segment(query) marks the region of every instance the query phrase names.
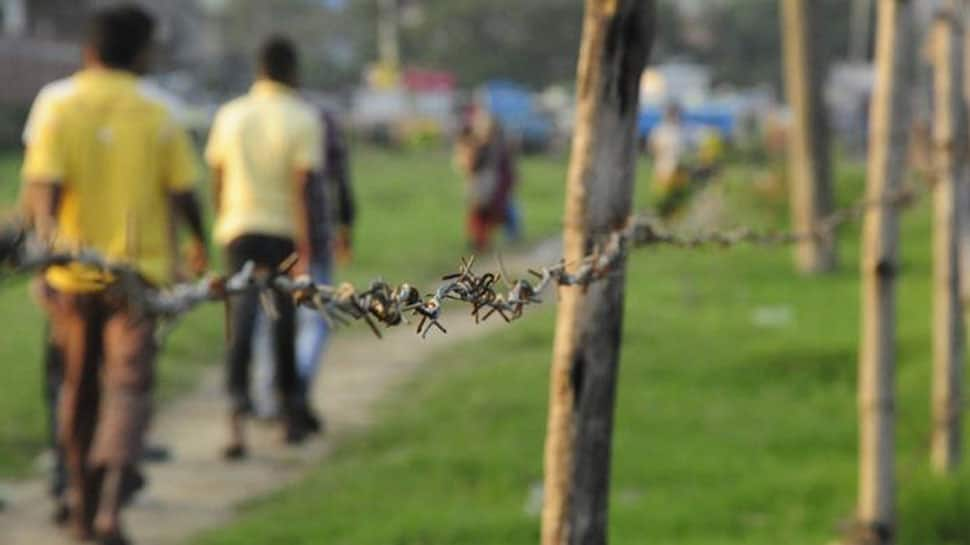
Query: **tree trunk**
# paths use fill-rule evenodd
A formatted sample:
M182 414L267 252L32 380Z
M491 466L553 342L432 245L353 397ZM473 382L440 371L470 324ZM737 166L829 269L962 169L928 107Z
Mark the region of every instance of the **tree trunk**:
M961 406L964 348L960 301L959 225L958 200L960 189L966 182L966 110L963 85L963 44L962 29L955 12L939 14L932 30L932 49L934 70L935 114L933 133L935 168L933 250L934 254L933 383L932 401L933 427L931 459L934 470L941 473L951 473L959 463L961 447Z
M892 544L895 529L894 434L895 292L895 280L898 270L898 213L892 205L870 208L865 216L861 270L861 337L859 371L860 467L858 515L859 521L859 543ZM906 169L906 148L911 112L911 85L914 56L912 29L912 2L905 0L879 0L877 5L876 84L872 101L867 189L867 199L884 200L900 189Z
M801 233L816 232L820 220L832 213L834 206L832 191L831 157L826 110L823 97L826 64L817 47L820 26L810 0L782 0L782 7L785 77L788 102L792 112L791 138L788 152L791 208L793 231ZM808 238L795 246L794 254L797 270L811 274L833 271L838 263L834 237L829 239Z
M622 321L624 274L622 265L614 275L587 288L569 287L561 288L551 375L548 426L545 453L545 477L542 540L543 545L584 544L604 544L606 540L612 426ZM605 240L609 233L625 224L630 214L637 147L635 132L639 103L639 83L653 40L655 0L587 0L577 79L577 118L567 184L564 238L566 263L575 263Z

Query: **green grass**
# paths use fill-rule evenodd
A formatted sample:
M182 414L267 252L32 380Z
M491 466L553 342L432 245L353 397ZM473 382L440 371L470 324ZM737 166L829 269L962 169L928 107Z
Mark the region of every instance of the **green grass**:
M20 155L10 151L4 151L0 150L0 203L7 204L14 202L18 193L19 185L16 180L19 178Z
M355 236L355 261L344 276L356 282L368 282L376 275L386 275L386 280L393 283L402 281L421 282L457 266L458 257L468 253L465 236L464 181L451 168L451 155L442 151L407 154L366 149L354 155L354 188L359 206L360 221ZM562 224L562 205L564 198L565 158L547 157L525 157L521 163L518 196L525 219L526 242L533 242L559 232ZM637 202L643 206L647 203L645 197ZM499 250L509 248L500 242Z
M450 157L444 153L399 154L363 148L354 150L354 179L360 212L355 245L355 261L348 270L338 272L338 277L363 284L383 275L390 282L408 281L425 287L434 277L455 267L459 256L465 253L463 183L451 168ZM9 280L0 285L0 313L6 325L0 333L0 362L4 362L0 392L0 478L23 475L35 455L45 446L44 410L41 401L41 360L42 316L30 299L25 280ZM162 401L191 387L203 367L221 362L223 331L222 308L213 305L191 314L178 326L166 346L160 365L160 393ZM559 229L561 213L563 166L561 159L529 159L523 162L522 204L528 217L527 237L532 241ZM19 154L0 151L0 210L11 207L18 192Z
M744 248L707 251L645 250L631 260L614 447L610 531L613 544L821 544L830 542L853 513L856 484L856 359L858 322L858 225L843 230L841 272L815 280L794 275L787 249ZM346 442L304 482L247 505L237 522L199 537L199 545L288 544L397 545L537 543L539 520L525 509L532 487L540 480L553 314L548 308L515 326L437 356L433 365L383 405L383 417L375 427ZM901 494L900 544L935 545L970 543L970 474L964 473L946 483L930 476L927 466L929 414L930 226L925 202L904 219L904 271L899 283L898 472ZM784 218L783 204L761 199L747 203L737 221L772 225ZM743 202L748 173L741 169L728 176L728 202ZM842 201L858 192L863 176L856 170L841 177ZM759 313L791 318L772 325L758 325Z

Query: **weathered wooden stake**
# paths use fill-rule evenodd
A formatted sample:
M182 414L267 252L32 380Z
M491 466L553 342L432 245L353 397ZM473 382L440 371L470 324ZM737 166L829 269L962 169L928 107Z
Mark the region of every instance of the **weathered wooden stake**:
M895 280L898 270L898 214L893 206L872 207L866 214L863 230L861 270L861 329L858 396L860 425L858 523L857 542L869 544L888 544L893 542L895 525L894 432L895 302ZM899 190L906 170L906 148L911 112L911 81L915 55L912 34L912 2L908 0L877 0L876 84L872 101L867 188L867 198L876 201L885 200Z
M958 181L956 191L958 223L958 250L960 285L960 292L964 333L964 348L966 352L966 340L970 329L970 173L965 173L963 179ZM970 34L967 30L970 26L970 0L958 0L951 6L961 26L963 39L963 83L964 99L965 131L964 151L970 154ZM970 162L970 157L963 160Z
M625 275L622 267L614 275L587 288L561 288L551 375L548 426L545 451L545 475L542 541L544 545L584 544L599 545L606 543L611 444L616 381L620 346ZM577 118L567 184L564 238L566 263L575 262L604 242L611 231L624 225L630 214L637 147L635 129L639 103L639 80L647 62L653 38L655 0L587 0L577 78Z
M933 253L934 257L933 289L934 293L933 322L933 382L932 401L933 429L931 455L932 466L938 473L950 473L958 466L961 452L962 404L962 388L964 357L964 341L960 299L960 261L959 254L960 216L958 209L961 186L965 185L967 169L966 106L964 101L963 46L962 26L955 11L946 11L937 16L932 31L935 109L933 131L935 176Z
M788 156L792 227L795 232L807 233L816 231L819 221L832 213L834 206L828 124L822 92L825 78L825 63L817 48L818 16L811 0L782 0L782 22L784 50L784 63L787 97L792 113L792 126ZM794 246L795 265L800 272L812 274L832 271L838 265L835 237L826 239L810 238Z

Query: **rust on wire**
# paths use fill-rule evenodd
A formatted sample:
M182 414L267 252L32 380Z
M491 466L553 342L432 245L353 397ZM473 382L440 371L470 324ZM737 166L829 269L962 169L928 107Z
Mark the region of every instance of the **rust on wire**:
M434 292L424 295L411 283L403 283L395 287L381 280L372 282L366 290L359 290L349 283L333 286L312 283L307 277L293 278L290 273L297 261L294 255L274 271L259 270L250 262L232 276L215 276L156 290L136 281L137 273L128 265L105 262L92 252L56 253L32 243L23 229L12 228L0 233L0 266L26 274L69 263L79 263L109 272L139 312L173 320L202 304L215 301L227 302L236 295L257 289L268 315L275 316L274 294L290 296L296 304L317 311L331 324L343 325L362 320L377 337L382 337L382 329L410 324L415 320L417 334L425 338L435 331L448 333L441 321L446 302L468 304L476 324L497 316L508 322L521 318L526 308L542 303L541 295L551 286L587 286L617 271L631 249L653 246L669 246L681 248L730 247L739 245L782 246L813 239L834 237L839 227L862 218L868 210L884 206L907 207L916 202L921 192L911 186L881 200L865 200L822 219L813 232L799 233L787 231L768 232L741 227L689 235L674 233L652 217L634 217L622 228L611 233L604 243L584 258L571 265L562 260L553 265L528 269L530 278L513 280L504 272L479 274L474 271L474 258L461 259L458 271L442 276L442 282ZM507 284L507 290L499 290L499 283Z

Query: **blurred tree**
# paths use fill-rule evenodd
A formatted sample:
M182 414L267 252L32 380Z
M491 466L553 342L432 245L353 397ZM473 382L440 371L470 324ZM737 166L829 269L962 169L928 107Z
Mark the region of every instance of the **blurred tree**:
M575 72L583 11L583 2L557 0L424 0L423 15L402 32L404 63L454 71L462 84L475 84L487 79L500 77L513 79L536 86L571 80Z
M580 37L582 10L581 3L569 0L423 0L419 2L410 0L411 15L402 32L403 64L455 71L463 84L474 84L489 78L508 77L536 86L571 80L576 61L576 45ZM713 68L716 81L745 85L769 83L781 89L779 14L778 0L713 0L692 4L676 0L662 0L658 6L658 32L655 59L659 62L675 59L705 63ZM848 56L851 18L849 5L843 0L814 0L813 9L826 24L820 29L820 54L823 59L844 58ZM376 59L376 1L353 2L348 11L353 13L358 58Z
M309 87L326 88L338 88L358 82L362 67L371 57L363 57L360 52L373 50L362 47L366 39L373 41L372 14L361 12L353 7L366 2L343 2L335 0L225 0L220 2L209 0L205 3L213 7L206 14L210 39L210 62L206 70L210 86L224 92L240 92L253 77L255 52L262 41L271 34L280 33L292 38L299 46L303 57L304 81Z
M400 0L402 64L453 71L464 85L474 85L488 78L509 77L535 87L573 80L582 21L582 3L571 0ZM188 16L206 20L202 39L208 63L184 62L190 70L202 70L212 85L221 90L236 89L250 77L251 55L259 41L270 32L286 32L301 44L307 63L306 83L314 86L341 87L358 83L366 65L377 60L377 0L177 0ZM713 67L716 81L742 84L771 83L781 88L778 0L659 0L658 5L658 30L655 61L678 59L706 63ZM30 21L46 21L30 31L59 35L78 33L77 17L59 17L87 6L115 0L32 0L25 3ZM848 55L850 7L844 0L814 0L813 7L826 20L823 55L841 57ZM176 3L139 0L156 8ZM187 36L173 36L173 40L182 42Z
M782 79L780 57L782 48L781 37L777 24L780 16L778 0L743 0L711 1L705 9L691 10L676 9L679 4L674 0L661 3L659 13L661 33L657 60L661 62L670 56L707 64L712 67L715 81L744 85L770 83L780 90ZM818 30L818 52L822 63L848 57L850 33L850 5L843 0L813 0L812 10L824 24Z

